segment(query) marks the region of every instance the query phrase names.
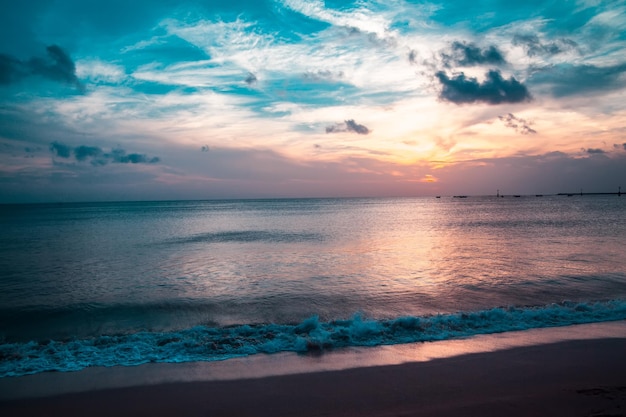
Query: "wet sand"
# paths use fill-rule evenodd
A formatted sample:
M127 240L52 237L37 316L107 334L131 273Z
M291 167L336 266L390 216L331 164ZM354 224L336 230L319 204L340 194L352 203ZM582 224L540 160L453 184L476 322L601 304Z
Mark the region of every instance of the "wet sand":
M550 416L626 416L626 338L602 339L578 340L513 348L493 352L468 354L441 359L392 365L363 367L331 371L293 374L241 379L164 383L87 391L44 397L0 401L0 415L7 416L278 416Z

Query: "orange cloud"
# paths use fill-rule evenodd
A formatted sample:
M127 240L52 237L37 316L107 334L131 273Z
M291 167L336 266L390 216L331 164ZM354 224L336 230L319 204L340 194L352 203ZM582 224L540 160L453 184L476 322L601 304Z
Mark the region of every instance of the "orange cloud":
M438 182L438 179L432 175L431 174L427 174L422 178L421 177L420 182L427 183L433 183Z

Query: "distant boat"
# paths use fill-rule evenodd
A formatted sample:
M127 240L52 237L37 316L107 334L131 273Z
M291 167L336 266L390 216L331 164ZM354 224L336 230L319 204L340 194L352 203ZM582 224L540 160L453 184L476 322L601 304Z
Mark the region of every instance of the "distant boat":
M543 197L543 194L537 194L534 196L539 197Z
M436 196L437 199L441 198L441 196Z
M522 196L520 195L514 195L515 198L519 198Z
M453 198L467 198L467 196L465 195L456 195L458 196L453 196Z

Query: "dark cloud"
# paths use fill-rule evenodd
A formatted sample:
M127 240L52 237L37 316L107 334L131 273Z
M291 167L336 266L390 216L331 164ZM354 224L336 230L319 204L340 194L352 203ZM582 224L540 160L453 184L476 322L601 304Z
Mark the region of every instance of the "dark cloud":
M24 151L29 154L35 153L42 150L38 147L24 147Z
M113 149L108 153L104 152L100 147L82 145L74 148L59 142L54 142L50 144L50 151L58 157L66 159L70 159L73 155L75 160L81 162L88 161L95 166L100 166L108 164L109 162L126 164L129 163L133 164L144 163L157 163L161 159L157 157L149 157L144 154L133 153L127 154L125 150L118 148Z
M111 153L103 155L107 158L116 163L130 163L134 164L141 163L156 163L160 161L160 158L156 157L150 158L144 154L140 154L136 153L126 154L126 151L120 148L116 148L111 151Z
M249 85L256 83L258 80L255 74L249 72L246 77L244 81Z
M417 53L415 50L411 50L408 55L408 59L411 64L417 63L416 62L417 57Z
M58 45L51 45L46 48L48 55L48 59L33 58L29 61L29 65L33 74L40 75L50 79L72 85L82 89L82 87L76 75L76 70L74 62L71 59Z
M448 53L441 53L442 58L444 65L449 66L453 65L466 66L471 66L487 64L492 64L499 65L506 64L503 54L493 45L487 48L482 49L474 44L455 41L451 46L451 51Z
M445 72L440 71L435 74L439 81L443 87L440 93L440 98L457 104L482 102L494 105L504 103L516 103L530 100L531 96L527 88L512 76L508 80L503 78L499 71L495 70L489 70L486 75L486 79L483 83L479 83L477 79L472 77L466 77L463 72L457 74L450 78Z
M344 132L348 129L345 128L345 124L341 123L337 123L337 124L331 126L327 126L325 130L327 134L329 133L333 133Z
M72 149L71 147L58 142L54 142L50 144L50 151L62 158L70 158Z
M531 134L535 134L538 132L530 127L530 124L532 124L524 119L519 118L511 113L505 114L507 115L498 116L499 119L504 122L505 126L515 129L519 133L524 135Z
M538 55L554 55L574 49L578 48L578 44L572 40L564 38L552 42L542 43L537 35L531 34L516 34L513 38L513 45L522 46L525 50L527 55L531 57Z
M83 146L85 145L74 148L74 152L75 158L79 161L83 161L90 157L96 157L101 155L102 151L99 147L87 146Z
M353 119L345 121L345 122L349 132L350 131L360 134L369 134L369 130L366 126L359 124L358 124L357 124Z
M326 133L353 132L359 134L366 135L370 133L370 130L365 126L357 123L352 119L344 121L343 123L338 123L334 125L326 127Z
M71 58L57 45L51 45L46 48L47 54L47 58L34 57L26 61L22 61L8 55L0 54L0 84L11 84L19 81L29 76L40 76L47 79L72 86L80 91L84 91L84 87L77 78L75 65Z
M626 73L626 63L611 66L603 67L591 65L576 65L566 64L558 65L542 68L536 71L529 80L530 83L551 85L553 96L560 97L596 91L604 91L622 88L624 84L623 74Z
M319 70L317 71L308 71L303 75L305 79L315 81L331 80L338 79L342 78L344 75L343 71L339 71L335 72L328 70Z
M590 148L585 150L585 152L589 154L603 154L607 153L603 150L599 148Z

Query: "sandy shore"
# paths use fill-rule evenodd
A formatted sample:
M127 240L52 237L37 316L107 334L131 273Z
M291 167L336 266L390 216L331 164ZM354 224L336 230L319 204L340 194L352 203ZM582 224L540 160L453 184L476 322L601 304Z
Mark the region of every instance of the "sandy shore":
M247 379L168 383L82 392L30 399L7 400L0 402L0 416L268 416L596 416L626 416L626 338L605 339L579 340L515 348L486 353L475 353L442 359L393 365L356 368L342 370L273 376Z

